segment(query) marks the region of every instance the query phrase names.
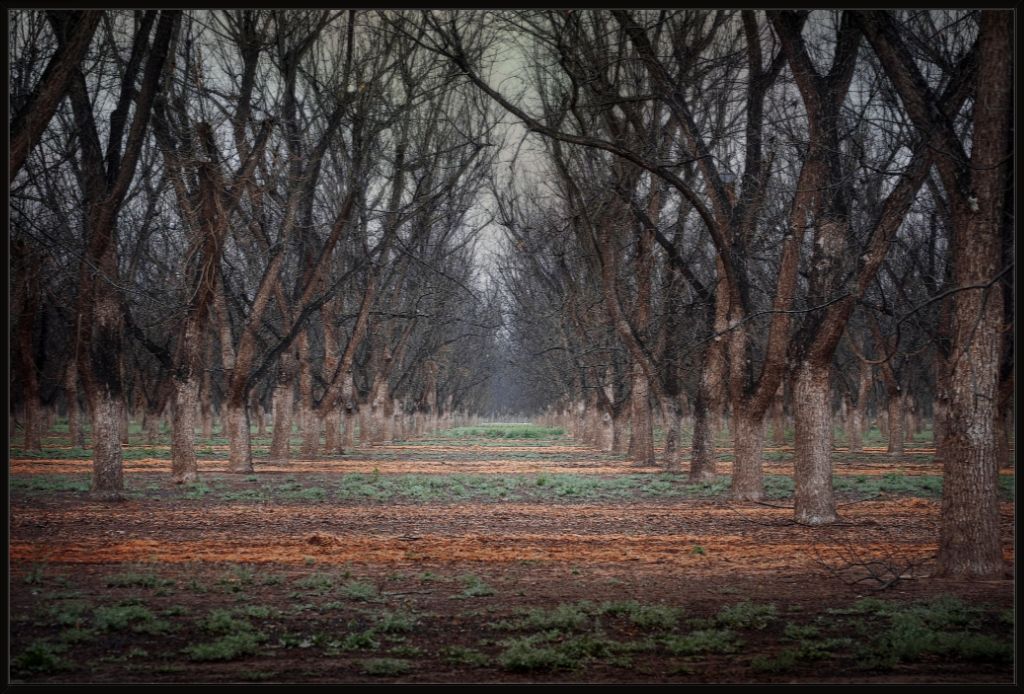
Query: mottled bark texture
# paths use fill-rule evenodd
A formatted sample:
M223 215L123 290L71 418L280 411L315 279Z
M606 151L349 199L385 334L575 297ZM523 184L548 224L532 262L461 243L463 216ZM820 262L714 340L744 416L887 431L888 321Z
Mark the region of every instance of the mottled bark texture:
M796 449L802 453L795 457L794 469L795 490L794 501L796 522L811 525L820 525L834 522L836 518L832 481L832 468L831 461L833 438L829 365L815 364L805 361L798 366L793 378L793 400L796 423Z
M941 574L969 578L1000 576L1004 568L1000 534L997 466L993 426L997 397L1003 298L996 284L1002 268L1001 230L1012 149L1013 16L1010 11L982 10L977 41L977 61L984 71L984 78L976 81L970 156L966 156L963 143L919 69L891 14L877 11L861 13L864 30L911 119L920 130L936 133L938 155L935 162L952 210L951 264L954 288L949 366L949 397L942 452L944 478L938 560Z
M194 446L196 409L199 390L198 378L193 376L185 380L175 380L172 407L171 467L172 481L178 484L195 482L198 478L197 460Z

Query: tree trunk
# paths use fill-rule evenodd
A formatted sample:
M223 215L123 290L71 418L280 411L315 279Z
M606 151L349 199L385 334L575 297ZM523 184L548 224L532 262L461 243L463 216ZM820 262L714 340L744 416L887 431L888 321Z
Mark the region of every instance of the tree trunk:
M302 441L300 451L303 456L310 457L316 456L319 448L320 440L320 417L313 409L313 398L312 371L308 333L304 330L298 338L299 388L299 420L302 431Z
M199 389L198 379L194 376L184 381L175 380L175 389L172 407L172 422L171 463L172 481L178 484L195 482L198 478L197 459L194 445L196 408Z
M830 371L829 364L813 364L805 361L798 367L793 380L793 401L796 427L794 472L795 490L794 502L796 522L812 525L832 524L837 518L833 491L832 474L833 423L831 410Z
M600 415L598 434L599 448L605 452L615 452L614 446L615 432L616 428L614 424L612 413L606 411Z
M343 412L344 424L344 429L341 442L341 452L346 453L351 452L355 447L355 429L358 419L357 415L353 408L346 406Z
M199 396L199 403L201 415L202 439L209 442L213 437L213 429L212 384L211 380L210 369L204 367ZM225 428L222 425L222 436Z
M292 428L294 389L293 381L294 377L294 362L288 354L283 354L278 369L278 378L272 395L273 411L273 428L269 459L278 464L287 463L290 457L290 443Z
M750 412L746 408L734 406L733 419L734 459L731 495L735 500L758 501L763 498L764 488L763 474L764 422L763 413Z
M682 450L680 429L682 414L682 407L678 396L673 398L667 398L661 408L666 417L663 427L665 431L664 459L666 471L679 472L681 468L681 457Z
M773 401L771 417L772 419L772 442L774 446L781 447L785 445L786 441L785 435L786 423L784 408L784 387L780 385L779 391Z
M652 413L650 403L648 381L639 364L633 365L631 401L630 403L632 412L630 447L629 454L634 463L641 466L654 466L656 462L654 449Z
M123 455L120 437L120 428L125 406L122 400L106 392L98 392L92 399L91 405L93 438L93 469L91 495L102 500L121 500L124 487L123 474Z
M894 455L902 455L904 451L904 421L904 395L898 390L890 393L887 405L888 443L888 453Z
M266 417L263 405L260 399L254 397L251 401L251 405L250 405L256 419L257 431L256 435L261 438L266 437L267 433L266 428Z
M1004 297L996 281L1003 263L1001 233L1007 184L1012 180L1012 97L1013 15L1005 11L981 11L978 61L986 72L976 88L970 170L973 198L964 199L963 191L947 190L953 201L952 267L954 286L965 289L952 295L953 311L949 388L950 399L943 453L944 481L938 559L941 574L960 577L992 577L1004 574L998 491L998 462L993 428L997 407L1003 337ZM952 189L955 176L947 175L943 181Z
M65 376L65 396L67 401L69 445L73 447L85 448L84 428L82 424L81 415L78 398L78 372L75 356L69 362Z
M626 422L627 418L625 409L621 408L611 414L611 423L612 431L611 438L612 442L610 451L617 454L623 454L627 453L628 447L628 441L626 429Z
M326 454L331 455L335 455L343 452L341 441L341 412L337 407L333 407L324 415L324 428L325 436L324 449Z
M239 402L227 401L224 405L222 419L229 442L229 460L228 471L238 473L250 473L254 471L252 457L250 424L245 398Z
M694 483L711 481L717 478L716 457L711 421L707 398L708 390L703 379L693 404L693 426L691 464L689 476L689 482Z
M158 408L147 406L144 415L144 426L145 440L147 444L152 445L158 443L160 432L161 416L163 409L163 403Z

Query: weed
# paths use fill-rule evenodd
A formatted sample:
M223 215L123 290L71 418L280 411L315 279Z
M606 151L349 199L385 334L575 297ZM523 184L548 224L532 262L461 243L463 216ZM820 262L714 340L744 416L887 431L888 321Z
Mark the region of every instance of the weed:
M423 656L425 652L422 648L410 645L395 646L391 650L392 655L403 658L414 658Z
M380 646L380 642L373 638L374 631L371 629L366 631L349 633L339 642L331 645L342 651L359 650L377 650Z
M491 660L489 656L475 649L454 645L448 645L440 648L439 655L447 661L453 664L471 667L482 667L490 664Z
M675 608L665 605L644 605L632 600L626 601L604 602L598 608L598 614L619 615L627 617L631 623L645 629L668 629L676 625L682 616L683 612L682 608Z
M770 673L778 673L791 671L797 666L800 659L797 650L789 647L781 651L772 657L761 655L755 656L751 661L751 667L755 672Z
M23 580L26 585L38 585L42 583L44 579L44 565L34 565L32 569L28 572L26 574Z
M94 626L101 631L120 631L129 630L136 633L151 634L156 635L168 633L174 629L174 625L167 621L158 619L147 607L136 604L122 604L113 606L97 608L94 612Z
M505 641L505 650L498 656L498 663L504 669L512 671L527 671L565 669L571 669L579 663L568 654L546 643L547 639L542 635L534 635Z
M243 619L239 619L233 615L231 611L223 609L214 609L206 615L203 619L199 620L198 625L204 630L216 634L227 634L245 632L250 632L253 628L251 623Z
M480 578L472 574L466 574L462 579L466 586L461 595L465 597L484 597L494 595L495 591Z
M350 599L360 601L370 601L378 598L378 589L372 584L356 580L352 580L347 582L341 589L341 594Z
M295 581L294 585L300 588L321 594L325 594L334 588L334 579L329 575L322 573L316 572Z
M362 667L363 674L376 677L397 676L408 674L412 669L411 664L405 660L390 658L379 658L375 659L369 659L363 662Z
M90 605L86 601L80 600L73 600L49 607L46 611L47 618L56 624L62 626L74 626L82 624L90 611Z
M417 622L417 617L411 614L396 612L383 612L378 618L376 629L380 632L392 634L412 632Z
M553 609L536 608L525 611L520 618L498 622L494 625L499 629L514 630L544 630L551 629L574 630L582 629L586 625L590 618L588 610L592 605L586 602L574 604L561 604Z
M704 630L696 630L684 636L669 635L663 638L662 643L671 654L678 655L691 655L708 652L713 653L732 653L737 652L741 644L730 629L706 629Z
M111 575L106 578L106 585L109 587L139 587L148 588L169 587L175 585L175 581L171 579L164 579L152 574L136 573L131 572Z
M265 640L265 636L258 632L245 631L224 636L212 642L197 644L187 647L182 651L190 660L199 661L220 661L231 660L243 656L256 654L261 643Z
M77 627L73 627L65 629L59 634L58 639L63 643L73 644L82 643L86 643L94 641L96 637L96 631L92 629Z
M745 601L729 607L723 608L716 617L716 621L720 626L736 628L752 628L758 630L766 628L775 618L777 610L774 604L761 604Z
M54 644L40 639L32 643L20 654L11 661L11 667L14 672L25 674L44 674L71 669L71 662L59 655L67 651L67 646L63 644Z

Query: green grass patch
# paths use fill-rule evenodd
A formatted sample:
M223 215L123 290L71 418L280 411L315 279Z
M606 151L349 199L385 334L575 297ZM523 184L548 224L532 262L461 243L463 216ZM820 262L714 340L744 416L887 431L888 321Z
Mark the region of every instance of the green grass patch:
M224 636L211 642L196 644L181 650L191 661L226 661L256 654L265 638L264 634L257 632L246 631Z

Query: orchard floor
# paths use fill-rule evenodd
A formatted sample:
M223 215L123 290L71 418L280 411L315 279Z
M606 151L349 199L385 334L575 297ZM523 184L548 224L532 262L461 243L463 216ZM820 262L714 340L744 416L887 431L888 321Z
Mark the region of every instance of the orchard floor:
M877 447L856 455L837 450L835 466L840 522L815 529L792 522L792 449L766 449L767 500L760 504L731 502L726 491L732 451L720 449L720 482L690 486L683 476L645 468L539 429L525 432L548 438L486 439L483 429L274 465L259 461L268 441L257 439L255 475L229 474L223 439L200 447L200 483L184 486L170 484L168 446L126 446L126 501L111 503L89 499L89 451L62 448L54 436L31 458L14 447L10 464L10 630L13 681L34 683L207 682L350 682L1011 683L1014 679L1014 471L1002 470L1002 536L1007 574L1000 580L967 583L934 576L939 524L941 465L922 444L895 458Z

